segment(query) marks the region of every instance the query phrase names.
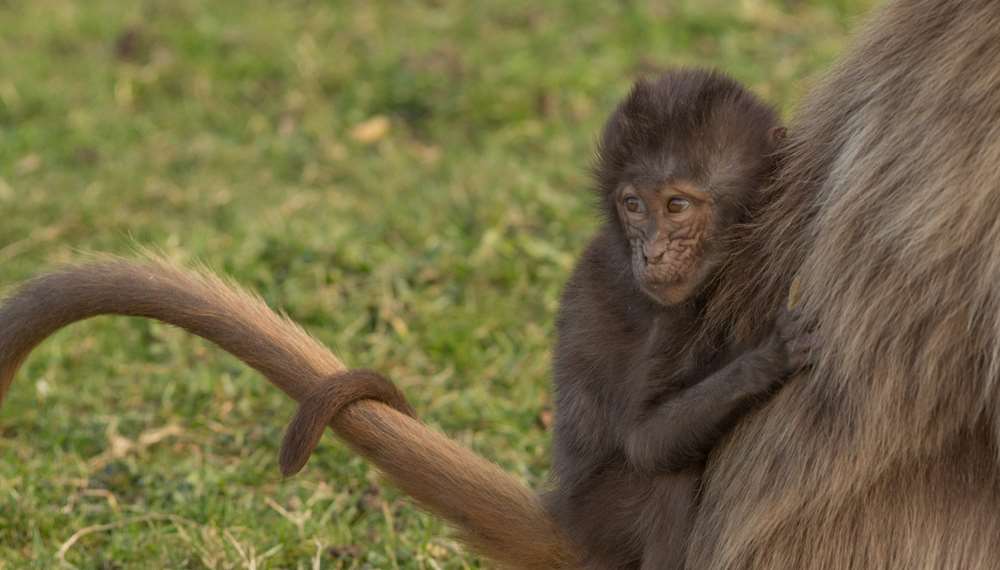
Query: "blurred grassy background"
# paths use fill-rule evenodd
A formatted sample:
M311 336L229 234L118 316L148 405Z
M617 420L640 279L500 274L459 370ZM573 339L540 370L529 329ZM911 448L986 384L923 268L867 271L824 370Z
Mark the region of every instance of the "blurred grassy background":
M637 74L668 64L710 65L726 70L786 111L843 46L847 33L871 0L706 0L536 3L522 0L387 2L222 0L202 1L2 0L0 15L0 289L88 250L128 253L135 242L160 248L180 261L202 260L249 286L302 322L352 364L384 369L403 387L427 420L539 487L548 469L546 417L552 321L562 283L594 225L586 172L601 120ZM276 466L276 446L293 406L260 377L205 343L155 323L118 318L81 323L44 345L25 366L0 417L0 568L53 568L60 546L80 529L105 524L70 547L65 559L81 568L477 568L438 522L414 510L401 495L382 489L369 467L329 439L301 476L282 482Z

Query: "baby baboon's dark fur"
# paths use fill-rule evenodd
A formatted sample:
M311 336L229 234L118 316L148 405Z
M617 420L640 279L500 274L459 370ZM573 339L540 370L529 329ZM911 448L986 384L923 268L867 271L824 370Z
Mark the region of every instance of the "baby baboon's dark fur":
M565 290L558 320L558 342L555 355L556 415L554 471L556 488L547 499L559 523L587 554L587 565L602 568L681 568L694 501L706 454L743 412L763 398L801 364L801 344L789 319L783 319L784 328L739 344L697 333L716 285L712 281L732 246L726 240L734 225L748 222L776 166L777 115L732 79L717 73L695 70L672 71L651 82L640 81L606 123L596 166L598 190L606 221L581 258Z

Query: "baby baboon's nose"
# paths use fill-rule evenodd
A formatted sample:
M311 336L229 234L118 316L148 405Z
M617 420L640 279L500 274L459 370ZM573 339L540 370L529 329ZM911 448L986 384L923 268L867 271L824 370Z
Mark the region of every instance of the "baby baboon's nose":
M661 262L666 252L665 248L660 249L656 248L649 248L643 252L644 259L647 264L657 264Z

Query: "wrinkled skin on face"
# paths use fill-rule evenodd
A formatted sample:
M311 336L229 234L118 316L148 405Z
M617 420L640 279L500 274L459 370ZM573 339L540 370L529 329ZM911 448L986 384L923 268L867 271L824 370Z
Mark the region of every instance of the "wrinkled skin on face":
M681 302L688 297L715 265L707 262L704 245L711 238L714 207L712 196L688 181L678 181L645 188L629 184L617 191L616 209L631 251L631 268L637 283L644 293L663 304L670 305Z
M776 152L785 134L773 110L729 78L709 72L683 71L667 74L656 81L640 81L606 122L595 166L595 176L613 239L624 246L635 288L662 307L673 306L699 295L726 257L727 232L748 220L775 166Z

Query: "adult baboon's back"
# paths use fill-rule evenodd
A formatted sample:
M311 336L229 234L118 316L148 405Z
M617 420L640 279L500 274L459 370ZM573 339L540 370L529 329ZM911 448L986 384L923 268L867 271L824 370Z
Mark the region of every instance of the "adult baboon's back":
M881 8L843 60L805 102L792 129L790 155L779 180L773 207L750 233L749 253L734 264L726 284L729 302L717 309L719 319L738 318L744 331L784 301L791 274L800 271L804 308L818 319L822 349L816 369L786 386L768 406L745 421L711 462L688 568L994 568L1000 561L1000 479L997 383L1000 370L1000 2L989 0L899 0ZM760 299L747 304L747 292L758 287ZM739 315L749 304L760 308L756 314Z

